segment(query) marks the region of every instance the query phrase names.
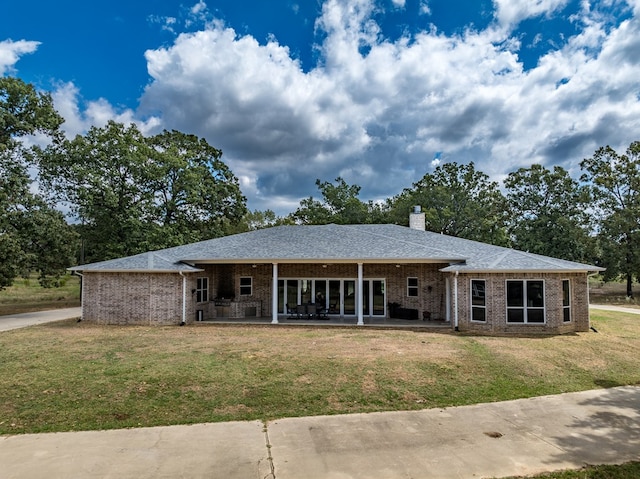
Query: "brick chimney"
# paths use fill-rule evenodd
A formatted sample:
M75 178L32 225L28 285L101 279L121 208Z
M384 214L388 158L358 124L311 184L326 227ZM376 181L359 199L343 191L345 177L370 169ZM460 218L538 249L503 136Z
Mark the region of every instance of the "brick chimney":
M409 218L409 228L424 231L426 230L425 221L425 214L421 212L421 206L418 205L414 206Z

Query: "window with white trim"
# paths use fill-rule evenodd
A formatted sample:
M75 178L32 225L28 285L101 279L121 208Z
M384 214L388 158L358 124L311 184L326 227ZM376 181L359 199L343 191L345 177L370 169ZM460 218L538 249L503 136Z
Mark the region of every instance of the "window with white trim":
M507 312L507 323L515 323L536 324L545 323L545 312L544 281L540 280L506 280Z
M240 280L240 295L243 296L251 296L252 294L252 277L241 277Z
M199 303L207 302L208 300L209 282L209 278L205 277L200 277L196 279L196 302Z
M471 280L471 321L486 322L486 284L485 280Z
M412 297L417 297L418 295L418 278L416 277L408 277L407 280L407 296Z
M563 322L571 322L571 315L570 284L570 280L563 280L562 283L563 310Z

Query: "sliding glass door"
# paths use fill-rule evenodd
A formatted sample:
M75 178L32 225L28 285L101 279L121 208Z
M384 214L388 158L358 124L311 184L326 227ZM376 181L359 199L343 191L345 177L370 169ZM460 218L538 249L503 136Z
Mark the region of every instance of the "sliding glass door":
M330 315L351 316L356 315L357 279L280 279L278 283L278 299L279 311L282 315L286 312L285 305L293 305L310 303L319 303L324 306ZM362 303L364 316L386 316L386 302L385 279L363 279L363 286Z
M367 280L369 279L363 281L363 316L385 316L385 284L384 280Z
M356 280L343 280L342 295L342 300L343 308L342 315L356 315Z

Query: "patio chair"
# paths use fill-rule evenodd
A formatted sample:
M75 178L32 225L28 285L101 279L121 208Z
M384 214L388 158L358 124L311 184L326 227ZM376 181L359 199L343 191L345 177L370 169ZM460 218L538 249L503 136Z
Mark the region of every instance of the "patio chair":
M296 308L296 319L300 319L304 316L307 315L307 310L306 305L297 305Z
M286 309L287 319L297 319L297 313L296 308L292 307L291 305L287 303L285 306L286 306Z
M319 319L329 319L327 314L327 310L325 306L326 305L316 303L316 318Z

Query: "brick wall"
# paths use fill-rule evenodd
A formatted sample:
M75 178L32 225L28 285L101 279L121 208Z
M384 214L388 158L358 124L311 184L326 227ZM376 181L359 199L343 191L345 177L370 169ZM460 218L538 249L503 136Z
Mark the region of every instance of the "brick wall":
M458 279L458 325L460 330L488 334L512 334L561 333L589 330L587 274L548 274L459 274ZM174 273L113 273L85 272L83 282L83 316L85 320L108 324L179 324L182 319L182 276ZM272 264L259 264L254 267L250 265L206 265L204 273L186 273L186 322L194 322L196 310L203 310L205 320L217 315L214 298L229 294L240 304L235 306L237 315L250 310L258 316L272 317ZM446 277L450 279L451 306L454 306L453 290L454 275L438 272L442 265L424 264L407 265L383 264L364 264L363 273L365 279L384 279L386 283L386 303L397 303L403 308L416 309L421 320L423 311L429 311L434 319L444 319L446 307ZM544 280L546 324L506 324L506 279L529 280ZM312 264L281 264L278 269L278 278L357 279L357 264L316 265ZM483 323L470 321L470 279L486 279L487 303L487 320ZM562 299L562 282L565 278L570 281L572 321L563 322ZM196 287L196 278L205 276L209 278L209 302L197 304L193 291ZM252 296L240 295L240 277L252 277ZM407 296L407 277L418 277L418 297Z
M433 319L445 319L445 303L446 299L445 282L446 275L438 270L446 265L439 264L414 264L412 265L401 265L397 267L393 265L374 265L382 274L387 272L387 302L392 303L398 303L402 308L418 309L419 319L423 318L423 312L428 311ZM418 296L413 297L407 296L407 279L410 277L418 278Z
M174 273L114 273L86 272L83 276L83 320L107 324L148 324L152 325L179 324L182 320L182 289L183 277ZM187 296L185 318L189 323L195 318L195 306L190 299L190 291L195 288L195 275L185 275Z
M556 334L589 331L589 316L586 274L558 274L546 273L543 274L459 274L458 279L458 318L460 330L482 333L499 334L505 333L526 334L551 333ZM543 280L545 295L545 324L520 324L506 323L506 283L508 279L517 280ZM471 322L471 311L470 288L472 279L485 280L486 290L486 323ZM571 322L563 322L563 307L562 280L570 280ZM452 296L453 294L453 275L452 277Z

